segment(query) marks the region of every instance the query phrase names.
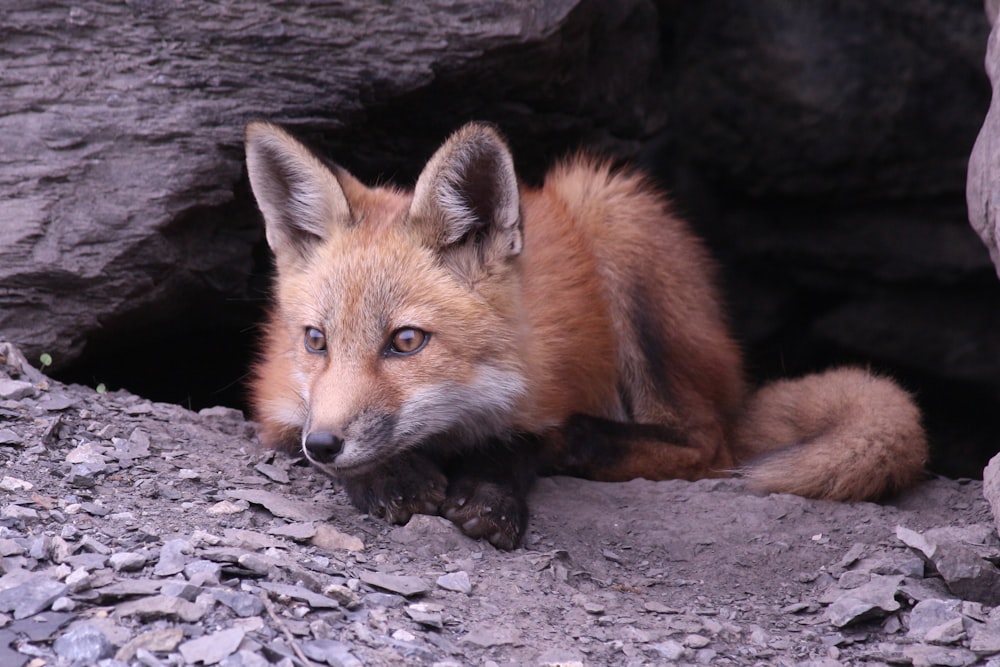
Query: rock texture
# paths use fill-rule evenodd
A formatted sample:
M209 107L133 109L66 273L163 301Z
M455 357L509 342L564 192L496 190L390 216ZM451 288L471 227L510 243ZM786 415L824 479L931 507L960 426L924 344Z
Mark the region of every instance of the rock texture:
M632 39L616 35L652 12L650 3L559 0L538 4L504 0L459 4L444 1L393 5L365 2L283 2L165 3L154 1L38 4L29 0L13 0L0 17L4 71L0 80L0 179L6 196L0 215L0 328L32 352L49 351L58 367L73 359L96 332L169 324L181 311L219 318L218 303L249 297L254 245L262 236L248 198L238 187L242 171L241 129L248 119L266 117L319 133L348 128L362 116L432 85L471 80L494 101L504 100L503 116L532 124L524 94L559 99L562 131L575 135L611 119L634 135L644 116L639 91L655 62L656 32ZM628 62L629 66L595 84L585 77ZM459 113L454 110L441 119L445 126ZM393 117L412 112L395 106Z
M38 376L0 344L0 379L30 384L32 393L0 400L0 427L13 435L0 443L0 663L5 667L51 665L168 665L217 664L229 667L432 664L619 665L674 664L683 665L1000 664L1000 606L978 599L985 591L951 556L972 548L980 577L994 577L997 541L980 483L932 479L886 505L818 502L788 495L754 496L737 479L607 484L568 478L541 479L531 497L532 519L523 547L506 553L466 537L442 517L417 516L401 527L358 513L332 481L300 461L258 448L252 427L230 409L193 411L119 391L104 393ZM338 544L326 539L332 531L353 538Z
M447 132L471 117L494 121L509 135L523 176L536 182L550 161L582 145L638 161L673 191L677 204L721 256L738 336L746 343L755 378L808 371L845 360L891 370L919 393L944 470L976 475L995 445L987 434L1000 428L1000 413L1000 287L988 254L968 226L963 192L967 157L990 100L982 67L988 24L980 0L842 2L601 0L374 3L360 1L165 3L153 0L46 3L12 0L1 15L0 116L0 329L35 358L48 351L63 379L128 387L147 396L197 406L239 403L254 332L266 294L269 260L242 170L241 126L255 116L278 120L367 180L408 183Z
M993 88L993 97L968 163L967 200L970 222L987 247L1000 276L1000 198L997 193L1000 189L1000 32L997 28L997 2L986 2L987 9L994 27L990 34L985 60L985 67Z

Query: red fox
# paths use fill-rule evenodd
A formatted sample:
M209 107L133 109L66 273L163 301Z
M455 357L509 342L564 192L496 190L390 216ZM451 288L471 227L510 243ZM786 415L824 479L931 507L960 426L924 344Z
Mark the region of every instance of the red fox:
M567 474L608 481L745 475L754 489L847 501L878 498L917 482L928 452L918 407L892 380L852 367L772 384L748 395L739 350L727 328L711 260L702 244L642 175L581 155L555 166L539 190L519 184L510 149L493 126L475 122L461 128L433 155L410 192L390 187L368 188L340 167L329 166L278 126L254 121L246 129L247 168L277 266L274 299L250 389L262 440L269 447L302 447L308 460L341 481L358 509L400 524L416 513L441 514L468 534L509 550L519 545L528 521L527 495L536 472Z

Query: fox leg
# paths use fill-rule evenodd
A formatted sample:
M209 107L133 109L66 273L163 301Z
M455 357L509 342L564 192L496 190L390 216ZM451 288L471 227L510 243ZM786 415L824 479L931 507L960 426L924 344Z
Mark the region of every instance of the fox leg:
M436 462L420 453L404 453L369 473L342 479L343 486L353 504L361 511L385 519L391 523L400 524L406 523L413 514L438 514L447 488L447 480Z
M454 523L467 535L474 538L484 538L500 549L511 550L519 545L526 529L528 520L527 496L537 472L536 448L538 442L533 438L516 436L509 440L493 442L461 454L449 468L449 481L446 498L442 506L442 515Z
M695 479L730 476L733 460L721 434L713 437L712 428L684 429L665 424L642 424L622 422L579 414L571 417L551 440L543 466L545 473L566 474L599 481L625 481L636 478L655 479Z

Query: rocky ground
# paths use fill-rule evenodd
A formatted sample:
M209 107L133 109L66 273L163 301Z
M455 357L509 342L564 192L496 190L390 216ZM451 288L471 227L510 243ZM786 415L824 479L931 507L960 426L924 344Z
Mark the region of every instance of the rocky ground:
M218 407L197 413L128 394L58 384L30 368L13 347L0 347L0 665L286 665L619 665L672 664L827 666L841 664L1000 665L1000 581L1000 546L980 481L931 480L888 505L820 503L791 496L755 496L737 480L606 484L563 478L541 479L532 498L533 518L525 546L509 554L466 538L443 519L420 516L401 528L356 513L334 483L295 459L258 449L251 426L236 411Z

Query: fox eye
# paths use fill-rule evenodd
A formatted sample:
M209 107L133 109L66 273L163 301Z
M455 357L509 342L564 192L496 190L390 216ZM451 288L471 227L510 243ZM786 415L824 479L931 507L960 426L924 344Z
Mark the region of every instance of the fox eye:
M394 355L405 356L413 354L421 350L430 338L430 334L422 330L410 327L405 327L397 330L393 333L391 338L389 352Z
M305 331L304 342L307 351L317 354L323 354L326 350L326 341L325 334L320 330L314 327L306 327Z

